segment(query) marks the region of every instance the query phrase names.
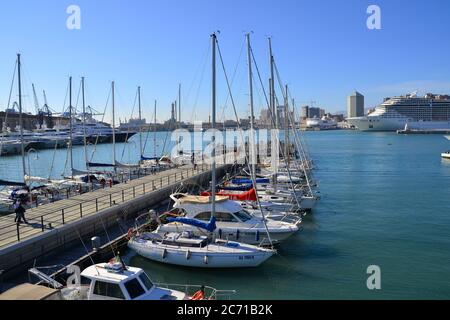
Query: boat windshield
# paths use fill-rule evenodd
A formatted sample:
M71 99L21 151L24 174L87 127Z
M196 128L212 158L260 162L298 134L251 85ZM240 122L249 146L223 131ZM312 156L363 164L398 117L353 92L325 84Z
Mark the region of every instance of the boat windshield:
M239 218L242 222L245 222L252 219L252 216L245 210L241 210L237 212L234 212L234 215Z
M146 287L147 291L151 289L153 287L153 283L152 282L149 278L145 273L141 273L143 274L139 275L139 278L144 285Z

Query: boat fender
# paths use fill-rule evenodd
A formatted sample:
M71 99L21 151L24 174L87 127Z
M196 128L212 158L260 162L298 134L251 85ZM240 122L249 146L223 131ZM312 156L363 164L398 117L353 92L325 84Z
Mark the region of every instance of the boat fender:
M189 249L186 253L186 258L188 261L191 257L191 253Z
M236 232L236 240L239 240L240 231L238 229Z
M255 235L257 243L258 241L259 243L260 237L260 235L259 230L257 230Z
M166 258L167 254L167 250L165 248L162 253L162 259L164 260Z
M127 239L129 240L133 237L134 231L132 228L130 228L127 233Z
M205 264L208 264L208 256L205 255L203 260Z

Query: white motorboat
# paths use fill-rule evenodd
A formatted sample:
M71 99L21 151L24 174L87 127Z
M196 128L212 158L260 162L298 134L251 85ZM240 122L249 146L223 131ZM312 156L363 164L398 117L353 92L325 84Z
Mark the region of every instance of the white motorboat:
M450 159L450 151L448 151L441 154L442 159L443 158L446 159Z
M242 243L228 241L219 239L213 240L213 236L197 236L191 231L187 231L180 233L168 233L162 234L157 230L156 232L139 234L130 239L128 246L142 256L154 261L170 264L182 266L206 268L233 268L256 267L271 257L276 251Z
M186 285L154 284L143 270L139 268L127 266L122 262L115 259L108 263L102 263L93 265L85 269L81 274L80 284L64 287L57 282L44 276L44 281L50 280L49 284L54 285L58 285L56 289L43 286L26 283L13 288L0 295L0 300L207 300L218 299L225 296L230 296L236 292L234 291L217 290L209 287L194 285Z
M267 219L266 221L261 217L254 216L249 213L238 203L229 199L227 196L216 196L216 219L217 229L213 231L216 238L258 245L262 244L266 245L270 243L267 233L268 232L273 243L277 244L287 239L299 230L300 219L295 223L289 223ZM179 193L171 195L171 198L175 203L170 214L203 221L209 221L211 217L211 199L207 196L196 196ZM204 232L198 228L178 222L170 222L159 227L158 233L192 231L197 235L204 235Z

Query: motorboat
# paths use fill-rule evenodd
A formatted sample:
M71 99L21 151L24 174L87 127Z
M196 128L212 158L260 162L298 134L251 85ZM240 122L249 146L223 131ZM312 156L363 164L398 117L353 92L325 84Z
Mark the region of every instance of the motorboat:
M219 298L225 294L234 294L234 291L222 291L209 287L182 285L157 284L153 283L143 269L135 267L127 266L119 259L113 259L107 263L101 263L90 266L81 272L81 284L64 287L60 284L50 278L50 282L55 288L26 283L13 288L0 295L0 300L197 300L207 300ZM198 289L202 289L202 295L194 295L193 292ZM184 291L178 290L183 287ZM43 279L48 279L45 275Z
M450 159L450 151L447 151L441 154L442 159L443 158L446 159Z

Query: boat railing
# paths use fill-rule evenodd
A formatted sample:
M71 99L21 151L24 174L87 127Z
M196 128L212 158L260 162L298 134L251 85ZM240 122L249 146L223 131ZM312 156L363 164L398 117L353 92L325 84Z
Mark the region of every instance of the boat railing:
M203 288L205 293L204 300L230 300L232 296L238 292L235 290L219 290L215 288L209 286L195 285L181 284L177 284L157 283L156 286L162 288L184 292L187 296L192 297L195 293Z
M92 197L76 204L62 206L58 206L54 209L50 207L41 206L37 213L33 212L36 208L29 209L27 213L27 218L29 225L23 225L16 224L12 218L10 223L3 223L0 227L0 243L5 246L20 242L31 236L36 234L30 231L30 226L34 229L39 229L43 233L54 229L80 219L86 216L91 215L150 193L156 190L161 189L203 173L211 169L211 165L203 164L194 167L190 166L181 170L164 175L155 176L155 178L144 182L140 184L134 184L130 186L123 184L116 185L117 191L111 192L107 194L101 193L101 195ZM105 186L105 188L113 188L113 186Z

